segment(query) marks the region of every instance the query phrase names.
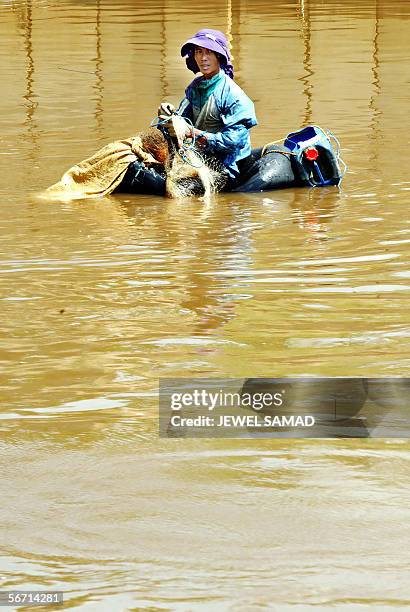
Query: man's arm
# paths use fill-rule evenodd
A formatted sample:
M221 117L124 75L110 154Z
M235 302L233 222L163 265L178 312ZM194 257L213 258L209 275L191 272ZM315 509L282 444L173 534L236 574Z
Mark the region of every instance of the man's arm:
M240 149L247 143L248 133L248 129L242 124L236 124L228 127L225 127L220 131L216 133L205 132L194 128L191 131L199 145L204 147L211 152L219 154L223 157Z
M193 132L199 144L208 148L210 152L214 152L222 156L226 156L233 153L247 144L249 131L251 127L257 124L253 103L246 97L243 99L235 99L221 111L220 115L223 122L224 126L220 131L216 133L205 132L194 128Z

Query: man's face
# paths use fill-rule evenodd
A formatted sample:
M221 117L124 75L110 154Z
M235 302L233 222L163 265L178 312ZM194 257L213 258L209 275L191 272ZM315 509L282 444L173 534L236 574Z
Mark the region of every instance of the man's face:
M202 47L195 46L194 57L200 71L205 78L210 78L215 75L216 75L220 68L220 64L217 55L212 51Z

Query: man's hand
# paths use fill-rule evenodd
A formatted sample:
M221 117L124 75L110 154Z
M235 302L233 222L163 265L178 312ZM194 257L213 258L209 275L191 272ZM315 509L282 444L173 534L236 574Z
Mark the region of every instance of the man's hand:
M191 135L191 126L186 122L184 118L178 115L173 115L167 125L168 131L171 136L177 139L178 145L181 148L185 139Z
M171 117L172 114L174 113L175 109L174 105L168 102L162 102L158 108L158 116L161 120L165 120Z

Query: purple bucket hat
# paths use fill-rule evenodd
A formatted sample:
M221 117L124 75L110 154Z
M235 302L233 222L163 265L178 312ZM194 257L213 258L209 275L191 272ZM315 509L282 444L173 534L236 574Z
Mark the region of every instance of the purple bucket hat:
M233 68L226 38L221 31L210 29L202 29L196 33L193 37L187 40L181 48L181 56L186 58L186 64L190 71L196 73L200 71L194 57L194 47L197 46L205 48L215 52L219 56L221 67L227 75L233 79L234 75Z

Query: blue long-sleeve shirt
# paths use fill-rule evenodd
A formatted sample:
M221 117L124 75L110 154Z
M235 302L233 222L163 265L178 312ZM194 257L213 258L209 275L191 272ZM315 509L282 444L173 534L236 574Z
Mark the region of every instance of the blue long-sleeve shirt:
M221 71L215 87L210 95L212 95L223 127L215 133L208 131L202 133L206 139L206 152L218 158L223 164L231 177L237 177L239 173L237 162L251 154L251 148L249 131L257 122L253 103L238 85L229 77ZM181 103L177 112L186 118L190 119L195 125L193 109L193 104L197 105L201 97L198 85L205 77L198 77L188 86L185 92L185 98Z

